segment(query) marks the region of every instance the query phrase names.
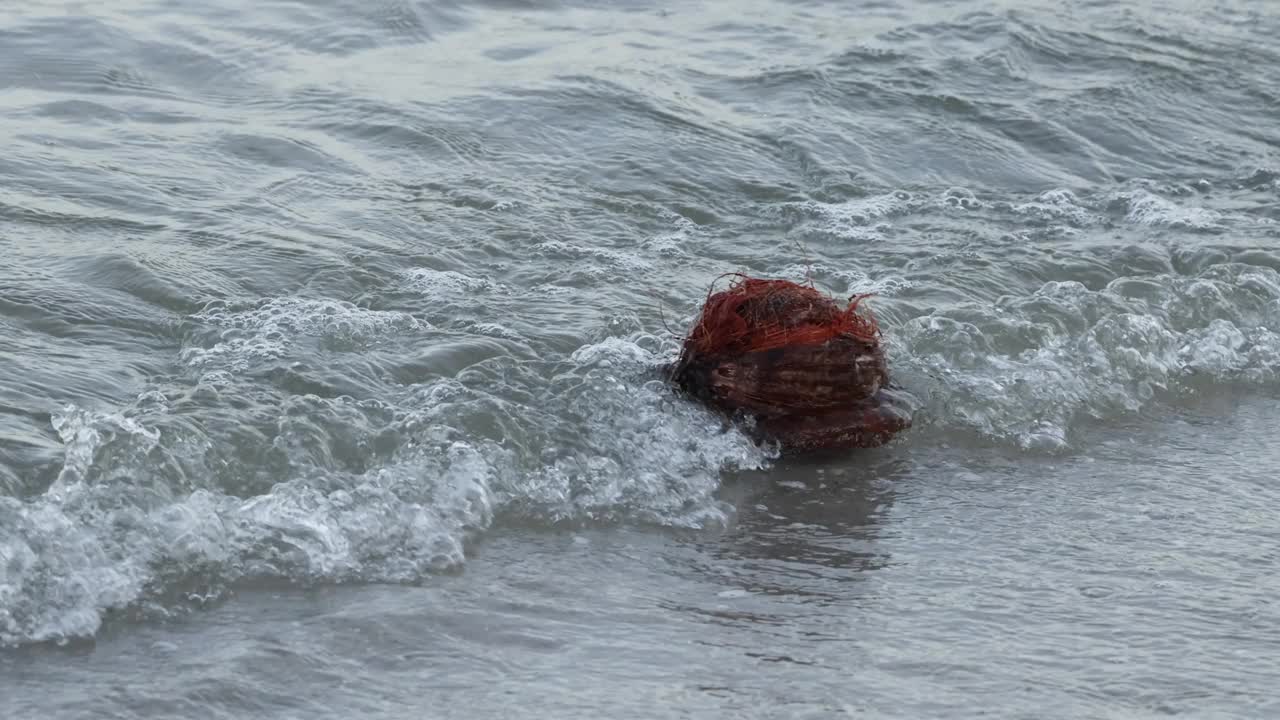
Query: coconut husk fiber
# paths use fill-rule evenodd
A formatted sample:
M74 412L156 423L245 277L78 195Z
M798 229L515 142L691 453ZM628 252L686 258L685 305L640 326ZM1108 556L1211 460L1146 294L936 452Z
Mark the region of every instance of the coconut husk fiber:
M854 296L843 306L809 284L731 274L729 287L716 293L714 283L704 306L684 340L680 356L670 370L671 381L686 394L735 419L750 420L748 425L758 440L774 440L787 452L879 446L911 424L908 415L885 400L889 377L877 322L862 306L866 296Z

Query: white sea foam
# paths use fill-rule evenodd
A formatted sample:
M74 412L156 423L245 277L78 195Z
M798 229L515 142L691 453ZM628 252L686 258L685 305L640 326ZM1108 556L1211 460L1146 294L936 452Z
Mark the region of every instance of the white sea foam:
M147 396L123 412L94 412L70 406L53 420L66 446L63 472L46 494L32 499L0 498L0 645L56 641L93 635L110 613L131 608L167 612L218 597L239 581L257 578L303 583L369 581L410 582L465 562L467 543L490 526L499 512L543 522L628 521L699 527L725 522L729 509L714 497L723 469L760 466L768 456L696 405L675 402L660 384L645 380L642 374L659 360L639 337L610 337L577 350L566 370L527 405L492 395L498 380L483 377L475 388L455 379L438 380L405 393L402 407L386 409L402 439L390 459L357 474L304 461L307 447L292 443L289 423L280 425L279 451L298 454L291 473L265 492L242 498L211 488L170 487L167 492L137 492L140 481L161 482L168 458L188 451L194 467L210 448L156 428L172 420L168 406ZM524 436L512 447L467 430L471 423L489 423L496 409ZM352 401L312 398L308 417L321 425L343 421ZM208 382L233 380L226 370L207 373ZM226 322L261 327L236 315Z
M1092 210L1072 191L1065 189L1054 189L1040 194L1033 201L1011 205L1011 210L1016 214L1048 222L1064 222L1073 227L1085 227L1093 225L1101 220L1101 216Z
M1126 221L1136 225L1185 229L1203 231L1214 231L1223 229L1223 219L1220 213L1209 209L1193 205L1181 204L1156 194L1146 189L1138 189L1116 193L1112 197L1112 201L1123 204L1126 210Z
M1142 293L1134 293L1127 277L1095 292L1076 282L1049 282L1030 296L1004 298L996 307L971 307L915 318L891 334L893 366L932 390L929 412L944 426L961 427L1030 447L1068 447L1071 430L1080 422L1140 410L1156 395L1203 382L1274 382L1280 370L1276 325L1280 320L1280 275L1270 268L1244 265L1218 265L1195 277L1161 276L1141 278Z
M800 282L811 279L819 285L827 287L837 297L848 297L861 294L872 294L882 296L892 296L913 286L910 280L892 275L885 275L874 278L860 268L854 267L843 268L819 263L810 265L802 264L792 264L783 267L769 276Z
M411 269L404 272L405 281L409 289L430 298L440 300L457 300L472 294L499 292L504 288L487 277L476 277L455 271L433 269L424 267Z
M299 338L310 337L320 338L343 346L356 347L368 344L395 333L417 331L427 326L424 322L402 312L369 310L344 301L307 299L294 297L268 298L249 305L214 303L191 318L199 327L216 329L212 342L205 345L190 345L182 351L182 360L192 366L241 372L257 364L285 357Z
M820 235L855 241L880 240L888 226L880 223L896 216L905 214L928 203L928 199L903 191L896 191L872 196L855 198L839 203L824 203L811 200L784 204L780 209L784 216L800 219L802 228Z

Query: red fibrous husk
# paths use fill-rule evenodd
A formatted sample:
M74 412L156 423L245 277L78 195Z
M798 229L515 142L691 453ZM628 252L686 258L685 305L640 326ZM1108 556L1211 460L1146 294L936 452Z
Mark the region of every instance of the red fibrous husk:
M911 425L908 415L885 401L883 391L890 381L876 321L860 307L866 296L854 296L844 308L810 285L736 275L727 290L710 293L699 317L686 337L680 355L671 372L671 380L687 394L729 415L752 418L758 438L777 441L785 451L799 451L878 446Z

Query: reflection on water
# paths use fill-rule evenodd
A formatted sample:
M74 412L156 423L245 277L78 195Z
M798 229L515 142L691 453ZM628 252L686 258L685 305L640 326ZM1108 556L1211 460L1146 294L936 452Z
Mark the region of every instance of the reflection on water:
M727 493L740 508L737 525L716 545L718 556L746 561L791 561L844 570L875 570L887 562L876 542L881 524L891 511L894 498L894 483L910 472L910 460L894 454L896 447L845 456L834 462L832 458L787 459L768 472L738 472L726 479Z
M722 496L738 509L733 524L725 531L684 537L663 552L681 575L720 590L660 601L661 606L702 621L733 626L756 624L775 627L781 632L816 619L821 626L823 616L858 604L865 575L886 566L891 558L878 540L893 505L893 484L910 472L910 461L895 455L890 448L843 456L837 463L828 458L787 459L768 472L738 472L727 478ZM801 635L812 640L839 638L842 632L809 627Z

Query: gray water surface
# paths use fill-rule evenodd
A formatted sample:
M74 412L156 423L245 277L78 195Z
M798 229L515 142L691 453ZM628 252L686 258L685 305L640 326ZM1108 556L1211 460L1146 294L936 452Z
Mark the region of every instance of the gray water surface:
M1280 14L1267 3L963 2L280 2L127 0L102 7L54 1L0 8L0 459L0 718L589 718L1280 717L1280 520L1280 412ZM729 271L812 281L837 296L868 292L916 425L890 447L784 461L654 380L716 277Z

